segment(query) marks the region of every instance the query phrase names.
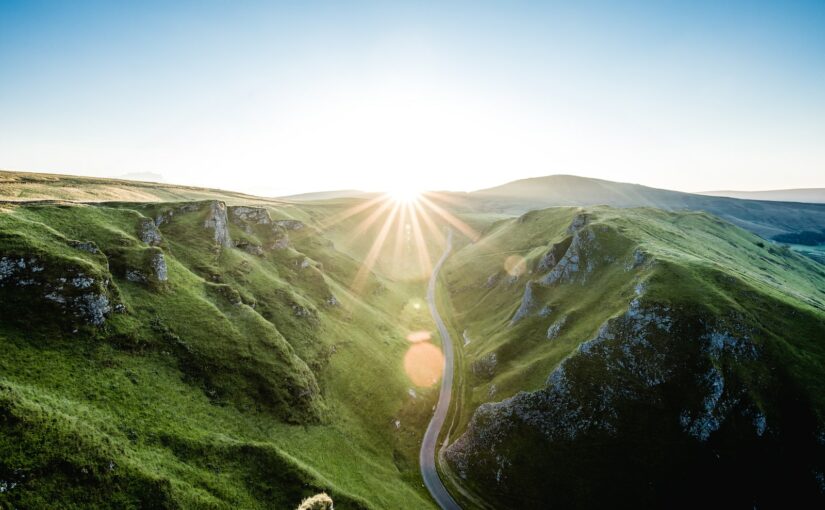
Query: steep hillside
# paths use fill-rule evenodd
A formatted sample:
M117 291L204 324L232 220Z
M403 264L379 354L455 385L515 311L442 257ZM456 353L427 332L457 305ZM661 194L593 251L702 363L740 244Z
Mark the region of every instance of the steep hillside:
M652 188L635 184L630 184L566 175L556 175L515 181L497 187L473 192L464 196L470 207L483 211L502 212L517 215L532 210L555 206L580 206L607 205L617 207L652 207L675 211L684 210L705 211L721 217L745 229L767 238L780 234L810 230L817 231L825 226L825 205L749 200L699 195Z
M1 507L220 508L293 508L304 498L324 489L334 497L336 508L432 508L417 471L418 446L434 397L428 388L416 388L402 369L408 332L432 328L421 306L423 283L399 284L368 272L357 294L350 287L362 263L333 248L311 219L323 213L311 208L235 206L209 199L205 202L5 205L0 212L0 496Z
M631 503L635 506L678 507L711 503L740 507L792 505L796 501L825 499L825 268L785 248L778 248L735 226L704 213L674 213L651 209L596 209L553 208L496 223L478 241L459 250L445 269L454 329L463 340L464 387L445 455L449 467L462 483L497 508L546 507L590 507Z

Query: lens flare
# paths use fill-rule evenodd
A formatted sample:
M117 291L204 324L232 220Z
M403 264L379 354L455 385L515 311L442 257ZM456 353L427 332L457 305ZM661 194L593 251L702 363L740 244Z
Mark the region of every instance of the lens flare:
M394 202L402 204L412 204L417 202L422 194L419 191L412 188L404 187L400 187L398 188L387 192L387 196Z
M435 385L441 377L444 367L445 359L441 349L430 343L425 342L413 344L405 354L403 363L405 372L414 385L421 387L427 387Z
M521 276L526 270L526 262L524 258L516 255L513 255L506 258L504 262L504 267L508 274L512 276L517 277Z
M425 330L418 331L414 331L410 333L405 338L412 343L416 343L431 340L432 336L430 332Z

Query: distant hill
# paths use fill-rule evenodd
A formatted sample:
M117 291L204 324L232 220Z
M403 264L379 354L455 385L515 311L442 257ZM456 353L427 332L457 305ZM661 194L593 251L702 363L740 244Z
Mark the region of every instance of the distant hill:
M206 200L222 200L230 204L249 203L283 203L281 201L254 196L238 192L191 186L121 179L86 177L57 174L22 172L0 170L0 201L19 202L28 202L42 200L62 200L76 202L156 202Z
M311 201L326 200L346 198L370 198L379 194L377 193L351 189L349 190L335 190L316 192L312 192L286 196L280 198L291 201Z
M624 183L567 175L550 176L518 180L495 187L476 191L464 195L468 204L480 211L519 214L529 211L554 206L580 206L607 205L615 207L653 207L671 211L688 210L700 210L714 214L764 237L809 230L816 231L825 226L825 205L788 202L762 201L700 195L653 188L636 184Z
M733 191L729 190L700 192L699 195L729 197L742 199L755 200L794 202L816 203L821 204L825 203L825 188L801 188L799 189L769 190L761 191Z

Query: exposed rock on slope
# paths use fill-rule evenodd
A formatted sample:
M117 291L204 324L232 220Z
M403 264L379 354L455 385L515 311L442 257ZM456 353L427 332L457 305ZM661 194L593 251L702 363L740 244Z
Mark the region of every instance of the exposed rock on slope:
M644 507L680 507L712 500L734 506L778 506L789 493L823 501L825 492L818 482L825 472L825 442L816 439L825 426L825 408L817 395L825 351L815 338L825 338L825 305L816 286L825 283L825 273L799 255L771 253L755 237L707 215L600 209L564 223L564 210L538 211L491 232L486 244L490 252L521 242L522 253L533 254L534 280L528 283L515 316L505 314L520 297L502 288L458 287L461 280L482 281L491 268L479 263L482 248L469 246L455 255L448 274L454 301L467 312L464 320L483 328L479 338L495 340L469 346L468 365L477 376L492 345L499 355L495 373L468 379L477 408L462 434L444 450L446 461L467 484L495 507L595 507L620 501ZM554 360L546 380L514 390L519 380L530 381L543 356ZM540 220L554 227L548 232L539 232ZM489 402L497 393L509 397L499 402ZM795 282L793 290L776 282Z
M218 201L212 201L209 206L209 210L203 227L214 230L214 238L216 243L223 247L231 247L232 244L228 228L228 221L226 209L226 205L222 202Z
M110 274L96 272L91 266L87 267L42 254L36 254L33 249L28 255L18 255L7 253L0 256L0 289L4 295L1 299L9 317L20 320L28 318L39 306L56 310L64 324L85 323L97 326L103 325L116 303L115 293L112 287ZM11 308L18 308L17 312L11 312Z

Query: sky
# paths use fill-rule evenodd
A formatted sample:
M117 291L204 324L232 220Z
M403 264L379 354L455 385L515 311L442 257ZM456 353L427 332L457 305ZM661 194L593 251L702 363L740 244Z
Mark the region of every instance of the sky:
M254 2L234 1L158 2L0 1L0 168L109 177L154 173L167 182L225 188L268 196L333 189L396 190L474 190L533 175L573 174L686 191L729 189L750 190L825 186L825 2L669 2L402 2Z

